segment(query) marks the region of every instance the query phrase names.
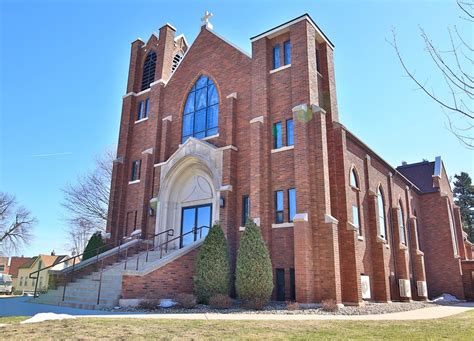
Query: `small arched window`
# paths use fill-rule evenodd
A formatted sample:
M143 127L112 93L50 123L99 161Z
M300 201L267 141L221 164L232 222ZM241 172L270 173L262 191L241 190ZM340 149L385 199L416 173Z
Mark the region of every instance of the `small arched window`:
M216 86L210 78L202 75L195 83L187 97L184 108L183 115L182 138L182 144L190 137L202 138L214 135L218 133L218 123L219 97Z
M401 200L400 202L399 200L397 209L398 211L398 217L399 233L400 243L406 246L407 245L406 236L406 228L404 218L404 217Z
M359 183L356 171L354 167L351 169L350 176L350 186L354 187L355 188L359 188Z
M379 228L378 234L381 238L386 239L386 224L385 207L383 193L383 192L380 185L377 191L377 211L379 224L378 228Z
M154 80L156 64L157 57L155 52L151 51L147 56L144 62L143 67L141 90L141 91L146 90Z

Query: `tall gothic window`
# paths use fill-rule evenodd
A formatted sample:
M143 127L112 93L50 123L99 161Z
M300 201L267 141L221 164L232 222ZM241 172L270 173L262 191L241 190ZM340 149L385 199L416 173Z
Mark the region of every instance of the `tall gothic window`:
M399 229L400 243L404 245L407 245L406 236L406 229L404 220L404 216L402 206L401 201L399 201L398 206L398 221Z
M182 138L182 144L190 137L202 138L214 135L218 133L218 122L219 100L217 89L213 81L209 78L205 76L201 76L196 82L188 95L185 103L183 115Z
M379 229L378 234L382 239L386 239L386 224L385 209L383 193L380 185L377 192L377 208L379 225Z
M359 236L362 236L362 228L360 218L360 205L359 192L360 190L358 178L356 171L357 170L353 167L350 172L350 185L352 190L354 194L354 200L352 206L352 223L357 229Z
M154 80L155 71L156 65L156 61L157 57L155 52L151 51L147 56L143 65L143 71L142 78L141 91L147 89Z

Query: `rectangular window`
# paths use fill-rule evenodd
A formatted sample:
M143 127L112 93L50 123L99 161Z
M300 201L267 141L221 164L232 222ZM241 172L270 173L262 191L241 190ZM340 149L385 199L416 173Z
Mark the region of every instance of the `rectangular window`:
M277 149L282 147L282 126L281 122L278 122L274 124L273 132L274 138L274 149Z
M319 49L316 49L316 66L317 72L321 73L321 68L320 53Z
M20 277L20 279L19 286L23 286L23 277Z
M283 214L284 210L283 197L283 191L276 191L275 194L275 208L276 212L275 221L277 223L283 223Z
M0 265L0 272L3 272L5 269L5 265Z
M141 164L141 160L136 160L132 162L132 167L130 181L135 181L140 179L140 172Z
M140 101L138 104L138 109L137 120L141 120L146 118L148 117L149 109L149 98L148 98L144 101Z
M286 65L291 64L291 44L290 40L284 42L284 64Z
M294 126L293 119L290 119L286 121L286 142L287 146L293 146L294 144Z
M277 45L273 47L273 69L276 69L280 67L281 66L280 53L280 47L281 46Z
M357 227L358 229L359 235L361 235L361 230L359 216L359 209L358 205L352 205L352 221L353 225Z
M293 188L288 190L288 218L289 222L292 222L294 217L296 214L296 190Z
M250 199L248 195L244 195L242 198L242 219L241 226L245 226L246 222L250 215Z
M278 268L276 270L276 295L277 301L285 301L285 273L284 269Z

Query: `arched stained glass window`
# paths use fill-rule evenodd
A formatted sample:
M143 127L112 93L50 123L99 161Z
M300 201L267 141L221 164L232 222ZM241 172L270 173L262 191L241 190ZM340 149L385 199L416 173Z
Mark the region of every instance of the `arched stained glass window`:
M142 78L141 91L147 89L154 80L156 64L157 57L155 52L151 51L147 56L143 65L143 71Z
M186 100L183 113L182 142L183 143L190 137L202 138L214 135L218 133L218 124L219 98L216 86L212 80L205 76L200 76L189 93Z
M379 229L378 233L381 238L386 239L386 226L385 209L383 193L380 185L377 192L377 206L379 225Z

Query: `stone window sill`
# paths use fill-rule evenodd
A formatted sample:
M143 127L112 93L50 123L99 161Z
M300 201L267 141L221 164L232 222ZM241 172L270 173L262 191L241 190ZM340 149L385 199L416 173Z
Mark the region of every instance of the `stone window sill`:
M360 241L364 241L364 237L359 235L358 235L357 239Z
M355 225L351 222L348 222L347 227L348 230L357 231L359 230L359 227Z
M271 151L272 155L274 153L290 150L294 149L294 145L290 146L284 146L276 149L272 149Z
M291 67L291 64L289 64L281 66L278 68L270 70L270 72L268 73L272 74L277 72L288 68Z
M201 140L205 141L208 140L219 137L220 136L218 132L217 134L216 134L202 138Z
M149 117L148 116L146 117L141 119L134 122L136 124L143 122L147 120L148 120Z
M272 228L279 228L294 227L294 223L292 222L288 222L286 223L272 224Z
M239 229L239 231L245 231L245 226L240 226Z
M136 184L140 182L139 178L138 180L131 181L130 180L128 184L131 185L132 184Z

